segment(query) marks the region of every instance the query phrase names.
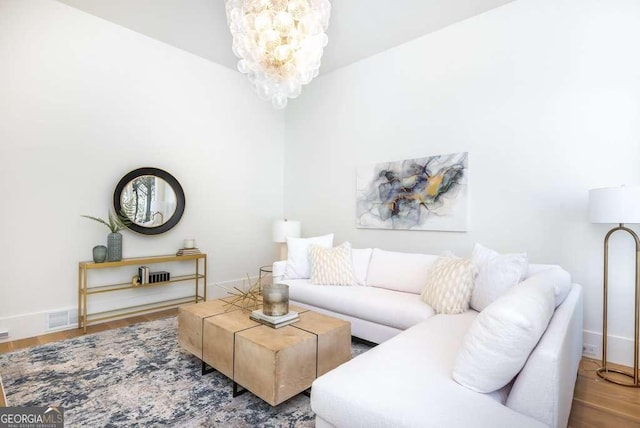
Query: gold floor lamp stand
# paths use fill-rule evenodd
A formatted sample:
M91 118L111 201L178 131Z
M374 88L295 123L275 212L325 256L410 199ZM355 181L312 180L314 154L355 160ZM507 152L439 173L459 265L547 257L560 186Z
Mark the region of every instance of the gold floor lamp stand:
M604 275L603 298L603 331L602 354L602 365L597 371L598 376L607 381L620 385L630 387L640 387L638 376L638 358L640 303L640 240L634 231L624 226L624 224L619 224L619 226L610 230L605 237L604 244ZM608 368L607 363L607 319L608 297L608 245L610 236L615 232L619 230L626 231L634 238L636 247L635 274L635 280L634 343L634 357L633 374L626 371Z

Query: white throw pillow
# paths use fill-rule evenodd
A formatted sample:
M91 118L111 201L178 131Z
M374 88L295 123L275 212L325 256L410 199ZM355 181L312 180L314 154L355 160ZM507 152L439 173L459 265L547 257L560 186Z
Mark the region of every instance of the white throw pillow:
M418 294L423 290L429 274L429 269L438 257L434 255L409 253L385 251L377 248L373 249L366 280L366 285L376 287L411 293Z
M571 288L571 277L569 273L557 265L530 265L529 268L528 274L525 280L527 283L532 282L549 282L553 284L555 296L555 305L556 309L562 303L569 293Z
M442 256L438 258L429 271L428 279L421 295L423 301L430 305L437 314L457 314L466 311L469 307L469 302L473 286L474 272L473 266L470 260L447 256Z
M310 277L309 254L309 246L313 244L326 248L331 248L333 245L333 234L329 234L321 236L308 238L287 238L287 244L288 254L287 265L285 269L284 279L306 279Z
M318 245L312 244L309 248L310 270L310 283L320 285L356 285L356 280L353 271L351 252L351 247L349 242L345 242L339 246L332 248L324 248Z
M367 280L367 273L369 266L371 258L372 252L371 248L362 249L358 249L352 248L351 251L354 274L359 285L365 285Z
M502 255L495 251L476 243L472 252L471 259L476 269L477 273L474 283L474 287L471 298L470 306L477 311L481 311L515 285L521 282L524 278L528 270L528 261L526 253L510 254Z
M555 310L553 285L548 282L538 284L518 284L483 310L476 318L467 332L455 362L453 372L453 380L477 392L488 393L500 389L510 382L520 371L545 330Z

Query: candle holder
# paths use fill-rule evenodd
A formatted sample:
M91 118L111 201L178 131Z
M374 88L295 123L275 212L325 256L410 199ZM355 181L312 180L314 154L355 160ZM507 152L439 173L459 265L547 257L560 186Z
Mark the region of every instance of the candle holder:
M265 284L262 291L263 301L263 314L270 316L281 316L289 314L289 286L285 284Z

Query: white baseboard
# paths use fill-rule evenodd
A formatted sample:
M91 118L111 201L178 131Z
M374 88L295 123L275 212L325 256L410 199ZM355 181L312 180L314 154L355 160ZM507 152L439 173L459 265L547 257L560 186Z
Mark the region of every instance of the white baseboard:
M629 367L633 366L634 345L633 339L619 336L608 335L607 346L607 362L619 364ZM598 332L583 330L583 349L589 345L593 346L594 350L594 354L586 352L582 354L583 356L600 360L602 357L602 333Z
M55 329L49 329L47 325L48 314L52 312L71 311L75 314L78 306L52 308L46 311L22 314L0 318L0 330L7 330L9 334L8 338L1 339L0 343L10 341L37 336L53 332L77 328L77 324L69 325ZM145 290L147 292L137 296L131 294L142 290L132 290L132 293L124 293L117 295L119 293L109 293L108 298L101 301L89 302L89 312L108 310L125 306L132 306L140 304L144 304L163 299L176 298L181 297L181 293L185 295L193 295L193 286L179 287L168 289L161 288ZM244 279L238 279L207 285L207 301L228 296L226 289L231 289L236 286L242 289ZM245 277L243 286L248 287ZM258 280L255 276L251 281Z

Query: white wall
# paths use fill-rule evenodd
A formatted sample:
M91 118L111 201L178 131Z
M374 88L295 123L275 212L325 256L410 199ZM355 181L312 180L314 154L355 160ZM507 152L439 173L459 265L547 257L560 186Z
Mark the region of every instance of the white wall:
M115 186L124 174L143 165L166 169L180 181L186 194L186 211L177 227L162 235L146 236L124 231L124 257L175 253L186 237L195 237L200 248L209 254L209 289L215 291L214 284L256 274L259 266L273 262L278 253L270 235L272 221L283 214L283 115L256 97L244 75L57 2L46 0L0 0L0 192L3 196L0 214L0 330L10 329L11 339L42 333L45 327L43 312L77 307L77 262L91 259L92 246L106 243L107 228L79 216L83 214L106 217ZM106 300L129 301L150 290L143 290L136 294L112 295ZM124 273L129 280L134 272Z
M504 252L527 251L532 262L562 264L585 289L585 341L599 345L601 328L602 237L611 226L589 224L586 215L589 188L640 183L640 58L637 54L637 42L640 38L640 2L632 0L519 0L316 79L286 111L285 150L285 215L302 222L304 236L335 232L337 241L350 240L356 247L375 246L387 249L438 253L449 248L466 257L476 241ZM365 230L355 228L355 182L357 165L468 150L470 158L470 228L468 233ZM632 353L629 338L633 338L633 250L629 238L613 238L610 324L611 342L610 360L631 364Z
M200 247L210 255L209 284L235 280L277 257L270 239L271 220L282 216L284 171L285 216L301 220L305 236L334 231L338 241L397 250L435 252L450 249L467 256L475 240L504 252L526 250L533 262L561 263L585 289L585 341L599 345L601 326L602 238L610 226L588 224L586 212L588 188L640 182L640 67L635 41L640 40L640 4L632 0L520 0L316 79L286 110L286 133L282 114L256 98L245 78L238 73L61 4L46 0L0 0L0 192L5 196L0 214L0 330L9 328L12 339L43 332L45 312L76 307L77 261L90 259L92 246L105 242L107 229L81 218L80 214L106 215L116 183L126 172L141 166L158 166L174 174L186 189L187 207L182 221L169 233L150 237L124 232L125 257L174 252L185 237L196 237ZM457 151L470 151L471 229L466 233L360 230L355 228L355 173L357 165ZM633 247L627 236L613 238L610 324L612 360L631 364Z

